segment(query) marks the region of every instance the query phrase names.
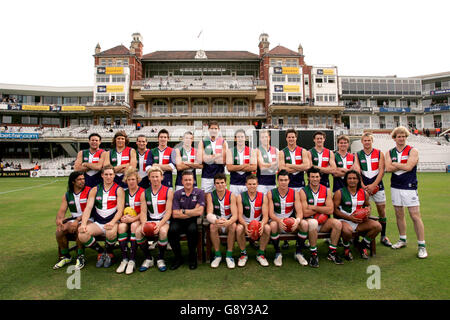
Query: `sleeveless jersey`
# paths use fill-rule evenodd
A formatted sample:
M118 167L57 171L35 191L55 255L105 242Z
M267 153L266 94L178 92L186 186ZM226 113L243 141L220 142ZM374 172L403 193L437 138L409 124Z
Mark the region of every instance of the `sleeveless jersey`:
M303 148L296 146L296 148L292 151L287 147L286 146L283 150L284 159L286 164L291 164L300 165L303 163L302 154ZM303 187L305 186L304 177L304 171L298 171L293 173L289 173L290 182L289 183L289 187L294 188L298 188Z
M223 147L224 141L221 137L217 137L214 142L209 139L207 140L203 140L204 151L206 155L219 154L223 152ZM203 178L213 179L216 174L224 172L224 164L215 164L217 163L209 164L203 162L202 177Z
M161 187L157 193L158 194L153 194L151 187L145 191L145 198L147 206L147 220L161 220L166 212L167 196L169 188L167 186L161 185Z
M211 194L212 199L213 203L213 213L218 217L216 218L221 218L230 219L232 215L231 212L231 195L232 193L228 190L226 189L224 197L221 200L218 196L216 190L214 190Z
M276 185L276 170L266 169L260 170L262 169L258 168L257 173L258 183L261 185ZM263 160L264 163L273 163L277 161L278 157L278 149L272 146L269 147L269 150L264 149L261 145L259 149L261 153Z
M274 206L274 212L278 218L282 219L290 217L296 218L295 213L294 207L295 197L295 193L294 189L289 188L287 194L283 197L281 197L278 188L276 188L271 190L272 194L272 199Z
M133 195L130 194L130 190L129 189L125 190L125 207L129 207L133 208L136 212L138 215L141 211L141 205L140 198L142 193L146 190L138 186L138 188L135 194Z
M105 224L111 221L114 217L117 211L117 190L120 186L114 183L109 190L104 190L104 185L102 183L97 186L97 193L95 198L93 214L94 221L101 224Z
M130 159L131 149L130 147L125 147L125 149L118 153L116 149L112 149L110 152L110 161L111 165L115 167L121 165L127 164L130 163ZM116 173L116 176L122 177L124 173Z
M392 173L391 178L391 187L399 189L413 190L417 190L417 183L418 185L417 176L417 165L410 171L399 170ZM412 147L408 145L400 152L396 148L390 149L390 155L393 162L407 163L409 156Z
M248 164L250 163L250 148L247 146L245 146L243 151L241 152L238 151L237 147L235 147L231 149L231 153L233 158L233 165L237 165ZM252 172L238 171L230 171L230 185L245 185L246 179L246 177L250 175L251 173Z
M327 195L327 187L323 185L319 185L319 189L317 193L314 192L309 185L302 189L304 192L307 198L307 202L309 205L324 206L326 201Z
M98 163L101 155L104 151L103 149L98 149L93 155L90 151L90 149L87 149L82 151L82 162L93 163ZM91 176L93 176L99 173L101 171L99 170L88 170L86 173L86 175Z
M159 148L158 147L151 149L151 152L149 157L147 161L147 165L151 165L155 163L164 165L171 164L173 165L172 154L173 148L167 146L164 150L159 150ZM162 182L162 184L168 187L172 187L172 170L168 170L170 171L164 171L164 178Z
M252 220L262 221L262 208L263 204L264 194L260 192L258 192L253 200L250 199L248 192L241 193L241 194L243 209L243 217L245 221L248 225Z
M325 168L329 166L330 156L330 150L326 148L324 148L322 152L319 153L315 148L313 148L309 150L311 154L312 158L312 164L321 168ZM324 173L320 173L321 179L320 184L324 185L329 188L329 174Z
M355 196L351 194L346 187L345 187L341 189L341 202L339 208L340 212L347 215L351 215L354 211L363 207L365 200L365 193L364 189L360 188L356 193Z
M359 164L361 168L362 178L363 182L366 186L373 183L376 179L379 173L379 164L381 151L377 149L373 149L370 154L366 154L363 149L357 153L358 157ZM384 190L384 185L382 180L378 185L380 190Z
M136 149L137 163L137 165L138 173L141 178L147 177L146 169L147 163L148 158L150 153L150 149L146 149L144 153L144 154L141 155Z
M351 153L347 153L344 157L341 156L338 151L334 151L335 156L336 166L339 168L343 168L350 169L354 163L355 159L355 155ZM345 186L344 181L344 177L333 177L333 192L334 192L340 189Z
M185 150L184 147L181 147L177 149L181 150L180 151L180 155L183 162L189 162L194 163L197 154L197 150L193 147L188 151ZM182 186L182 173L185 171L192 171L194 175L194 187L197 187L197 177L196 170L194 169L187 169L185 170L181 170L177 171L176 184L176 186Z
M87 186L85 186L83 190L77 194L72 192L66 192L65 196L68 206L68 208L72 216L72 217L76 218L81 216L87 204L87 203L89 192L91 188Z

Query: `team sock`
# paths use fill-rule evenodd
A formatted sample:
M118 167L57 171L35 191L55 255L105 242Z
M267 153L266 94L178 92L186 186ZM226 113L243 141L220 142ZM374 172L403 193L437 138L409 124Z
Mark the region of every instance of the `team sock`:
M104 250L100 245L95 239L92 235L91 238L83 245L86 247L92 248L93 249L99 254L100 254L104 252Z
M343 245L345 249L348 249L350 246L350 242L343 241Z
M372 239L371 239L366 236L363 238L363 239L366 246L368 249L370 246L371 241L372 243Z
M264 250L258 249L257 252L257 256L260 256L265 254Z
M157 257L161 260L164 259L165 252L167 247L168 239L166 238L167 239L162 239L158 241L159 249L159 257Z
M298 239L297 237L296 244L296 253L300 253L301 251L304 247L305 241L307 237L307 232L303 232L301 231L297 233Z
M381 234L382 239L384 236L385 238L386 233L387 219L386 217L382 218L379 218L379 221L382 227Z
M217 251L215 251L215 257L221 257L221 251L219 250Z
M310 252L313 253L317 253L317 246L310 246Z
M425 240L423 241L418 241L418 246L421 247L426 247Z
M117 240L117 236L116 238L112 239L113 240L107 239L106 240L105 248L107 253L109 254L113 254L113 252L114 246Z
M276 253L282 252L281 251L279 244L279 233L273 233L272 232L271 237L275 250Z
M128 234L126 233L121 233L118 238L122 255L122 259L125 260L129 259L128 258L127 252L128 250L128 244L127 240L128 238Z
M227 249L226 254L227 259L228 257L231 258L232 258L232 251L228 251Z
M84 248L78 248L77 253L78 256L83 255L85 252Z
M71 258L70 252L68 248L64 248L66 249L61 249L61 255L67 258Z
M244 256L242 255L247 256L247 252L245 248L244 250L241 250L241 256Z
M400 241L402 241L406 243L407 241L407 236L405 235L400 235L399 237Z
M150 259L150 251L148 245L147 240L144 236L144 238L136 240L137 244L141 249L143 252L146 259Z
M334 252L337 250L337 246L330 244L329 247L329 251L331 252L335 251Z
M135 260L135 257L137 249L137 244L136 237L135 233L131 233L130 236L130 260Z

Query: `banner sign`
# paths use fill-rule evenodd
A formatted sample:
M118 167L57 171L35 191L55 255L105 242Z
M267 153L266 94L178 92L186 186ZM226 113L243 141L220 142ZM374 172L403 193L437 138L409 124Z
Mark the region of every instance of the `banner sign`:
M18 171L0 171L0 177L30 177L30 171L26 170L22 170Z
M300 69L297 67L274 67L274 74L298 74L300 73Z
M124 92L124 86L122 85L110 85L106 86L106 92Z
M379 110L379 112L395 112L399 113L406 112L411 112L411 109L409 107L405 108L401 108L389 107L388 108L384 107L380 107Z
M334 69L317 69L317 74L320 75L335 75L335 73Z
M54 112L67 111L84 111L86 110L86 106L72 106L50 105L35 105L5 104L0 104L0 110L24 111L50 111Z
M31 111L48 111L50 110L50 106L48 105L22 105L22 110Z
M61 109L61 111L84 111L86 110L86 106L62 106Z
M440 90L436 90L430 91L430 95L437 95L446 94L450 94L450 89L444 89Z
M428 107L424 108L424 112L442 111L446 111L450 110L450 106L448 105L446 106L438 106Z
M123 71L123 67L106 67L105 73L108 74L121 74L125 73Z
M298 85L275 85L274 87L274 91L277 92L300 92L300 86Z
M100 85L98 86L97 87L97 93L106 93L106 85Z
M0 139L39 139L39 133L8 133L0 132Z

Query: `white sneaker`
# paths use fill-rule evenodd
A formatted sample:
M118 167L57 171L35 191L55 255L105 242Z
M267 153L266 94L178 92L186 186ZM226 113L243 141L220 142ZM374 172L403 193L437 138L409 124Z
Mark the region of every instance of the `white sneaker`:
M256 259L260 264L261 266L265 267L269 266L269 264L267 260L264 255L257 255Z
M307 266L308 264L307 260L304 257L301 253L297 253L294 255L294 259L299 262L302 266Z
M228 267L230 269L234 269L235 267L235 265L234 258L230 257L226 257L227 268Z
M158 260L157 261L157 266L159 271L163 272L167 270L167 268L164 260L162 259Z
M122 260L119 266L116 270L117 273L123 273L125 270L127 266L128 262L129 261L125 259L123 260Z
M407 246L407 242L405 241L399 240L399 241L391 246L392 249L399 249L403 247L406 247Z
M278 267L281 267L282 265L282 255L281 253L277 253L274 260L274 265Z
M248 256L246 255L241 255L238 261L238 266L240 267L244 267L246 264L248 260Z
M127 267L125 273L128 275L133 273L135 269L135 265L136 265L134 260L130 260L127 265Z
M222 259L222 257L220 256L215 256L212 262L211 263L211 267L213 268L217 268L219 265Z
M140 268L139 271L142 272L148 270L151 266L152 268L154 264L154 260L153 257L150 259L145 259Z
M422 259L427 258L428 254L427 253L426 247L423 247L419 246L418 251L418 258Z

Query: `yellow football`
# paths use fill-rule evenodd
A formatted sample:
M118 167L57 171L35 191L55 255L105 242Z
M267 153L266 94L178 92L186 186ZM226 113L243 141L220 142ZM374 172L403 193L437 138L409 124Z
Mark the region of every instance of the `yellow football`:
M137 215L136 211L132 208L130 207L126 207L124 210L124 215L137 216Z

